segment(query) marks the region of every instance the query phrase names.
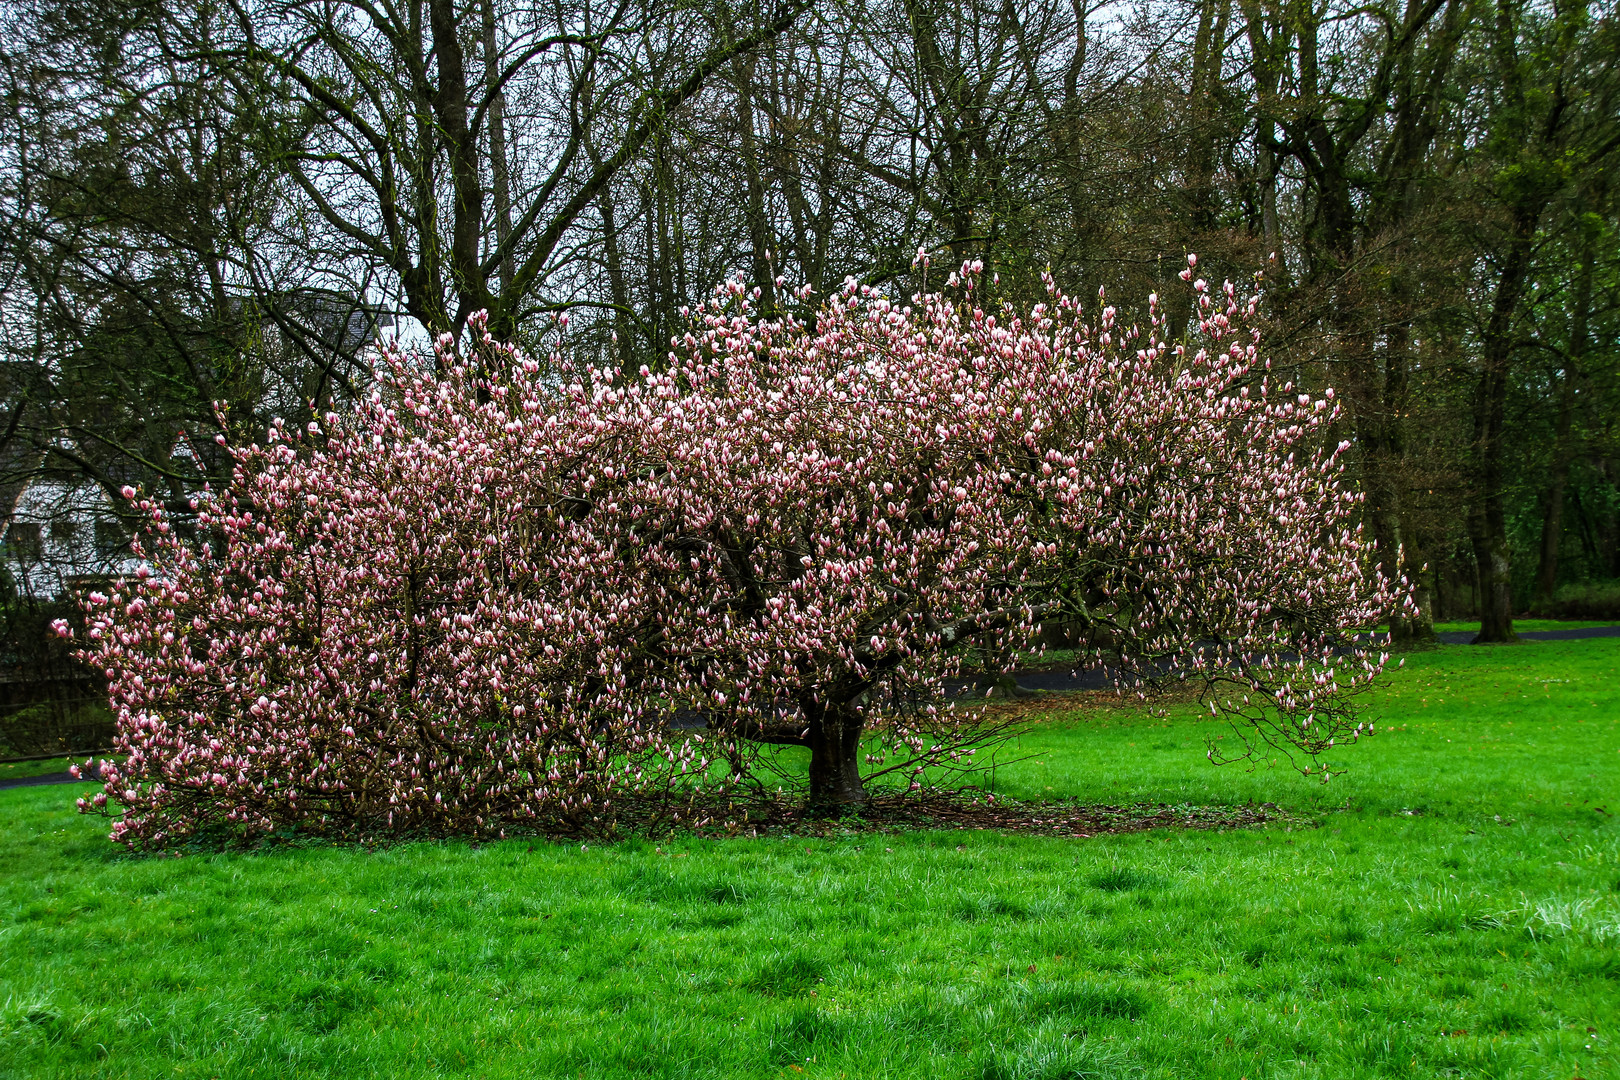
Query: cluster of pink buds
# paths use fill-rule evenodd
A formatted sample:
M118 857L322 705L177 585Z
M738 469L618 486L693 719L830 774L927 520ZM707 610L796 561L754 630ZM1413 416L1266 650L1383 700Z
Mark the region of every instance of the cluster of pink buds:
M813 323L758 316L742 281L719 288L657 371L571 368L560 351L542 361L492 339L477 318L463 347L441 338L433 365L385 345L376 385L353 413L274 423L261 444L235 448L231 483L200 494L184 536L156 500L125 492L150 525L141 542L152 571L88 596L82 655L108 676L122 759L83 810L111 815L113 839L146 848L201 834L247 839L290 827L341 835L599 830L634 813L693 824L796 779L816 802L859 802L875 776L913 787L940 770L969 767L988 730L978 711L949 705L948 682L1010 668L1040 622L1068 621L1127 675L1203 679L1214 707L1271 743L1312 756L1359 733L1348 700L1383 664L1342 635L1391 607L1390 589L1372 570L1328 434L1338 405L1272 379L1259 352L1255 299L1194 282L1196 329L1173 335L1155 299L1140 326L1103 304L1091 317L1055 287L1029 312L975 306L978 265L962 266L955 292L896 299L849 281ZM809 773L777 755L793 745L810 749Z

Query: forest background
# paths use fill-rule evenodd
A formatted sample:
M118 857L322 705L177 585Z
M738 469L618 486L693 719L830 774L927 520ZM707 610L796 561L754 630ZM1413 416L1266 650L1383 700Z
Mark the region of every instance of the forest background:
M849 276L904 296L924 285L913 259L919 248L985 260L1000 300L1034 303L1046 268L1068 290L1103 288L1127 309L1169 284L1191 250L1211 280L1264 281L1269 356L1304 388L1335 387L1347 407L1340 428L1387 569L1418 581L1423 617L1394 623L1397 638L1425 639L1435 617L1479 616L1485 640L1508 639L1513 615L1620 616L1620 256L1614 164L1620 148L1620 17L1612 4L1518 0L681 0L203 0L5 0L0 43L0 488L9 509L31 484L110 494L135 483L182 513L198 484L229 469L213 438L254 439L271 417L343 408L371 384L366 345L377 333L458 334L484 308L498 337L537 343L567 313L565 364L656 369L692 307L729 274L757 282L765 310L799 304L791 285L829 295ZM10 556L26 561L43 539L11 521Z

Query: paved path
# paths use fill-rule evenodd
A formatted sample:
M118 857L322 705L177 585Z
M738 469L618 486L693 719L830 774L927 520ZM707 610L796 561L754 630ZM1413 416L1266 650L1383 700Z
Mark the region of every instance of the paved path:
M63 771L33 776L0 780L0 789L36 786L50 784L100 782L89 779L76 779L69 772ZM93 776L95 765L99 765L99 758L89 770L84 770L87 776Z
M1521 640L1567 640L1591 638L1620 637L1620 626L1602 626L1600 627L1574 628L1542 631L1520 631L1517 635ZM1476 635L1476 631L1441 632L1437 636L1444 644L1470 644Z
M1019 687L1026 690L1058 691L1099 689L1111 685L1108 671L1104 669L1072 671L1059 669L1015 673L1014 678ZM1522 640L1568 640L1592 638L1620 637L1620 626L1604 626L1543 631L1528 631L1517 633ZM1437 636L1443 644L1469 644L1476 635L1474 631L1440 632Z
M1013 677L1020 690L1101 690L1112 686L1111 671L1103 667L1081 670L1070 670L1058 668L1032 672L1013 672ZM1574 641L1580 638L1620 638L1620 627L1572 627L1567 630L1521 630L1519 637L1525 641ZM1470 644L1477 632L1473 630L1449 630L1436 636L1442 644ZM955 688L948 688L948 693L962 693Z
M1062 691L1102 689L1112 684L1108 669L1094 669L1073 671L1055 670L1017 672L1013 677L1021 689L1032 691ZM1519 632L1518 637L1525 640L1569 640L1593 638L1620 637L1620 625L1540 631ZM0 780L0 789L51 784L93 782L88 780L76 780L67 771L31 777ZM1438 633L1440 641L1447 644L1469 644L1476 633L1472 631Z

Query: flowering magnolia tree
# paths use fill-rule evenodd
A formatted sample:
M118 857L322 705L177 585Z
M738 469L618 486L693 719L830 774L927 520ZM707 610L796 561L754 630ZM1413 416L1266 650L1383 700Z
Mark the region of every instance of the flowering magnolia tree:
M1078 622L1098 656L1139 677L1204 679L1211 705L1268 744L1309 758L1359 732L1348 699L1382 665L1343 635L1389 608L1389 590L1370 567L1333 449L1320 446L1337 408L1272 382L1258 353L1254 300L1192 282L1200 322L1187 344L1170 344L1154 297L1137 327L1101 300L1092 315L1058 289L1028 313L977 307L978 264L904 305L850 282L813 323L756 318L746 286L733 281L698 313L661 372L567 371L560 351L543 363L489 338L477 321L465 351L441 339L433 365L385 346L377 389L355 414L273 426L264 444L236 448L232 483L197 500L198 542L181 537L159 504L126 490L152 523L143 542L152 571L89 598L84 655L108 674L124 763L105 767L105 791L80 806L112 815L115 840L154 847L200 831L248 838L291 825L340 833L597 829L631 811L700 822L796 781L821 812L863 803L876 775L919 785L929 770L963 765L994 731L977 710L949 706L943 688L970 671L1006 671L1041 621ZM779 756L779 746L808 748L808 770Z

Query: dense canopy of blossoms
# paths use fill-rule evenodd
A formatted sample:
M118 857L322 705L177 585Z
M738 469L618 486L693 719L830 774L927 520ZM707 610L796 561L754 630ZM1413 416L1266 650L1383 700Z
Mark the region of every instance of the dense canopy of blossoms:
M1390 591L1370 568L1333 447L1321 448L1337 407L1270 379L1253 325L1257 301L1194 281L1198 329L1174 344L1153 297L1143 326L1127 325L1101 297L1092 316L1055 288L1032 311L977 307L978 265L951 276L947 292L897 301L852 282L823 305L813 325L754 313L755 292L731 281L699 312L661 370L570 369L561 347L544 362L489 338L478 321L465 348L441 339L433 363L385 345L376 388L356 414L274 424L262 445L235 447L232 483L197 499L194 532L136 491L151 571L88 598L85 656L108 675L124 761L105 770L105 791L81 806L113 815L113 839L153 847L201 832L246 838L293 826L344 834L596 829L635 807L689 820L797 778L818 807L860 803L874 774L909 782L968 760L985 731L974 710L949 705L943 688L966 673L1006 670L1039 623L1064 621L1126 675L1206 679L1211 706L1273 745L1312 756L1360 730L1346 702L1382 665L1343 636L1390 607ZM772 748L809 747L808 773Z

